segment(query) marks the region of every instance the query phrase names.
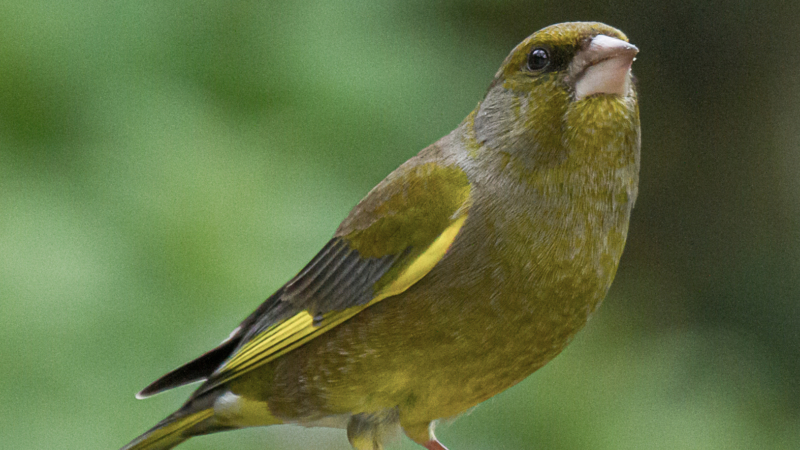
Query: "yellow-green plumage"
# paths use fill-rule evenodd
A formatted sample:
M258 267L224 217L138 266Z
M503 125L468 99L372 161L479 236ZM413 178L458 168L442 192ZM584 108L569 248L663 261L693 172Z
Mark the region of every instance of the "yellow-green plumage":
M612 281L625 243L630 212L637 194L640 138L637 99L628 71L635 49L619 31L597 23L571 23L548 27L520 43L503 63L484 100L454 131L401 166L366 196L336 231L335 237L304 270L272 296L219 348L159 380L142 392L147 395L200 378L208 379L179 411L125 449L167 448L192 435L239 427L283 423L346 428L351 443L359 450L377 450L399 428L414 441L432 450L443 449L431 432L434 420L454 416L520 381L559 354L602 301ZM544 49L547 65L540 68L533 52ZM167 429L171 438L156 440Z

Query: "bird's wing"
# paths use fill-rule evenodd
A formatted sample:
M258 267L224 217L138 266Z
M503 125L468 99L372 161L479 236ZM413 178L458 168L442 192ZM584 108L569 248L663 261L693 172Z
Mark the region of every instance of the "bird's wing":
M269 362L320 336L376 302L403 292L427 274L444 256L466 220L470 203L470 184L464 172L456 166L444 166L434 162L403 165L368 194L341 225L335 236L311 261L303 270L273 295L252 315L242 323L238 347L210 376L196 394L200 394Z

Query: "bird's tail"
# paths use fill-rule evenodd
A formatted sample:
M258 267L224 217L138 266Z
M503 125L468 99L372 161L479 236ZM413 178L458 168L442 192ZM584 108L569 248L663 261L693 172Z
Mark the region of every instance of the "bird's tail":
M167 450L172 448L194 435L203 433L197 431L197 428L205 428L203 422L208 420L213 416L214 412L213 408L208 408L195 411L186 411L180 410L163 420L154 427L132 441L120 450Z

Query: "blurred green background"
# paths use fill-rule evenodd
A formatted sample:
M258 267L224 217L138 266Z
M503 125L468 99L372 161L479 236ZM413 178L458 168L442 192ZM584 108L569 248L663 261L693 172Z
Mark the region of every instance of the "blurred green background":
M181 405L191 387L137 402L132 395L156 377L217 344L268 295L300 269L328 239L352 206L394 167L456 126L481 98L499 64L515 44L542 26L569 20L600 20L622 29L642 51L633 67L639 81L643 137L641 187L626 252L607 303L564 354L526 381L437 429L439 438L452 449L800 449L800 243L800 4L782 1L447 1L288 1L54 2L0 1L0 416L2 447L20 449L116 449ZM247 430L192 439L180 449L349 449L344 431L286 427ZM394 448L416 449L405 437Z

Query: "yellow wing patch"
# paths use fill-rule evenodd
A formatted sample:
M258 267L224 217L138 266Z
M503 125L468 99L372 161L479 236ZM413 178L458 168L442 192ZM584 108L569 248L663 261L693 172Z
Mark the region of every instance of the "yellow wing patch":
M390 296L396 295L401 293L418 281L432 269L446 253L467 218L467 214L463 214L444 230L444 232L421 254L407 267L403 270L395 280L380 291L370 303L371 304Z
M219 370L220 378L216 385L230 380L271 361L291 351L326 332L354 316L371 305L388 297L400 294L422 278L444 257L463 225L467 217L465 212L460 217L453 221L427 248L398 273L395 279L377 292L369 303L337 311L332 311L323 315L321 320L315 321L311 313L305 310L265 330L246 344Z
M294 342L306 335L313 329L313 318L308 311L302 311L294 316L267 329L243 346L224 367L224 371L246 371L259 362L261 354L267 356L271 354L270 349L282 348L285 343Z

